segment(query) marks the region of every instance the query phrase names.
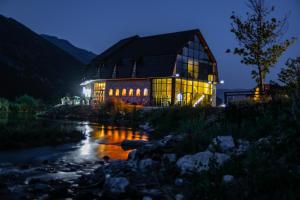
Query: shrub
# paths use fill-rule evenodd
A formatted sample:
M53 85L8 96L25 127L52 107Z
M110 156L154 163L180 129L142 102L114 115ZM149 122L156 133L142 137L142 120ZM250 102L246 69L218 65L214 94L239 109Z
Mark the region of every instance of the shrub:
M8 112L9 110L9 101L7 99L1 98L0 99L0 112Z
M16 99L16 103L17 103L19 107L19 111L22 112L32 112L37 111L37 110L39 106L39 101L36 99L28 95L24 95L22 96L21 96Z

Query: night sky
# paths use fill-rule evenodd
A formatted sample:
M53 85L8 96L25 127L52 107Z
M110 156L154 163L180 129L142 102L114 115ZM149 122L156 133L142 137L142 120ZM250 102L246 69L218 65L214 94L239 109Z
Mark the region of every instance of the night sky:
M203 34L207 41L218 62L219 72L220 78L225 80L224 88L250 88L254 86L254 82L251 78L250 73L250 67L242 66L239 61L239 57L225 53L226 49L235 47L237 43L233 35L230 31L230 17L232 10L243 15L247 10L244 0L149 0L93 0L73 0L0 0L0 14L13 18L24 24L37 33L43 33L56 36L68 40L74 45L94 52L98 54L119 40L137 34L141 36L171 32L199 28ZM275 16L282 16L289 13L289 29L284 38L294 36L299 38L297 42L288 50L280 60L279 64L271 72L267 79L275 80L280 69L283 65L287 58L292 57L300 56L300 0L269 0L268 2L276 7Z

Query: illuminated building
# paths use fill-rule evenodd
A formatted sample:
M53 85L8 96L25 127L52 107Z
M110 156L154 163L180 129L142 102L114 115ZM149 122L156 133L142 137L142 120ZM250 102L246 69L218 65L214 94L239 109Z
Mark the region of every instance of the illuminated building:
M206 104L215 105L216 93L216 85L219 81L216 61L206 42L198 29L186 31L143 37L135 36L121 40L96 57L86 68L84 81L81 85L86 98L88 98L94 103L100 103L110 98L119 98L125 102L135 104L158 106L181 105L186 105L197 106L201 104Z

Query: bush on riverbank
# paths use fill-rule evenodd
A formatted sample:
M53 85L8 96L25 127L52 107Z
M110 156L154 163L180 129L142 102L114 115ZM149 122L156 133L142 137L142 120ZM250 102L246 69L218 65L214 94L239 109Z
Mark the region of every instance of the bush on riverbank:
M159 138L168 133L167 130L171 130L175 134L187 133L185 139L180 143L176 147L173 151L180 155L192 154L206 150L214 137L218 135L232 135L236 144L239 139L250 141L251 147L247 153L240 157L234 157L220 169L212 169L199 175L187 176L186 193L184 193L188 199L195 199L199 198L208 199L299 199L299 188L300 176L299 172L300 160L300 146L299 115L300 105L296 94L294 99L280 99L267 103L242 102L229 105L225 108L172 108L156 110L148 114L148 119L159 134ZM225 184L222 177L227 174L234 176L234 181L229 184Z
M81 132L76 130L63 128L54 126L38 126L34 124L30 125L22 124L14 127L10 126L4 126L0 127L0 150L15 149L32 147L52 145L57 145L65 143L70 143L77 142L84 139L85 135Z
M45 109L45 105L39 100L34 98L34 97L28 95L25 95L17 97L15 101L11 101L11 102L4 98L0 98L0 112L27 112L34 113L42 110Z

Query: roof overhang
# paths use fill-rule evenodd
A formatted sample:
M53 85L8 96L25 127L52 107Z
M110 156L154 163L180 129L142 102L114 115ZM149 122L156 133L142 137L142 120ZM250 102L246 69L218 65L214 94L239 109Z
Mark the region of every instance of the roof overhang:
M80 86L85 86L91 83L101 81L105 81L105 79L90 79L92 80L87 80L81 83Z

